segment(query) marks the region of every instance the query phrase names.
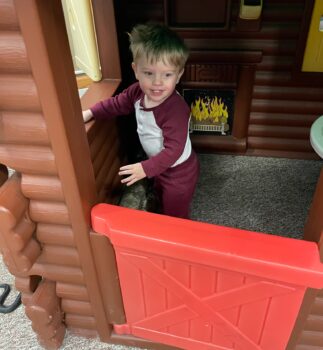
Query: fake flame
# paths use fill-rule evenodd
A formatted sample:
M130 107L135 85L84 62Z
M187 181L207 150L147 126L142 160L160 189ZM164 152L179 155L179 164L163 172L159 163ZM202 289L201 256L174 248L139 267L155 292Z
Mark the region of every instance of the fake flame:
M212 99L208 97L202 99L200 97L191 104L191 113L194 119L199 122L209 120L214 123L222 122L220 123L226 123L228 118L228 111L227 107L224 103L220 97L219 99L216 97Z

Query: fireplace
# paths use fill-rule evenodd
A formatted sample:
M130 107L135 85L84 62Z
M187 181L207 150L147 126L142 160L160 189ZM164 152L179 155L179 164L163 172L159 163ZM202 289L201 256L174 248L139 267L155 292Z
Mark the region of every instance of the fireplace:
M182 95L191 108L191 139L196 150L203 152L224 152L245 153L247 146L247 136L256 64L262 60L262 53L258 51L207 51L192 51L182 79Z
M214 133L218 135L225 136L230 135L232 131L234 108L234 90L204 89L184 89L183 94L184 98L190 107L191 109L190 132L194 134L210 134Z

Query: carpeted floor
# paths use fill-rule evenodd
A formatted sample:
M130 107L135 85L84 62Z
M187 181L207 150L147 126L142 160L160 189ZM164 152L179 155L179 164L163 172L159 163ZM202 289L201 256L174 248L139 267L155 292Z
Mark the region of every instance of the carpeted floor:
M201 172L192 207L192 219L222 225L297 238L303 238L303 229L319 175L323 160L300 160L259 157L232 156L222 155L208 155L204 154L199 156Z
M192 208L192 219L222 225L276 234L298 238L302 238L304 225L323 161L295 160L254 157L211 155L200 155L201 173ZM16 311L10 314L0 314L0 349L21 350L40 350L36 337L31 328L30 322L24 314L23 307L19 307ZM74 336L68 333L61 350L88 349L98 350L102 349L127 350L136 349L128 347L107 345L96 340L90 340ZM0 282L13 285L13 277L9 274L0 257ZM14 292L8 302L10 303L14 296Z

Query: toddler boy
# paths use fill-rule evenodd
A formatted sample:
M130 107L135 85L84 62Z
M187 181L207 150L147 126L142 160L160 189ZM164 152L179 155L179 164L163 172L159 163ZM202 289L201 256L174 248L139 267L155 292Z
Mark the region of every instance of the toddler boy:
M190 206L198 177L199 169L198 159L192 148L189 136L189 129L190 109L184 100L175 89L183 73L185 64L188 57L188 50L182 40L172 31L165 26L157 24L136 25L130 33L130 47L133 57L132 67L138 81L119 94L113 97L95 104L92 108L83 112L83 118L86 123L90 118L101 119L108 119L120 115L125 115L135 112L137 123L137 132L142 146L147 155L148 159L141 162L120 167L119 175L126 176L120 181L128 186L146 177L154 179L154 186L162 207L162 214L189 219Z

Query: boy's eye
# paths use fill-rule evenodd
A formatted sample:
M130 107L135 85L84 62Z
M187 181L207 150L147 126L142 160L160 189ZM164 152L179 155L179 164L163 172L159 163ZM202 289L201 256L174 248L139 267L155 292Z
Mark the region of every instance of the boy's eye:
M167 74L164 76L169 77L173 76L173 73L165 73Z
M148 76L151 76L152 74L152 72L146 71L144 71L144 74Z

